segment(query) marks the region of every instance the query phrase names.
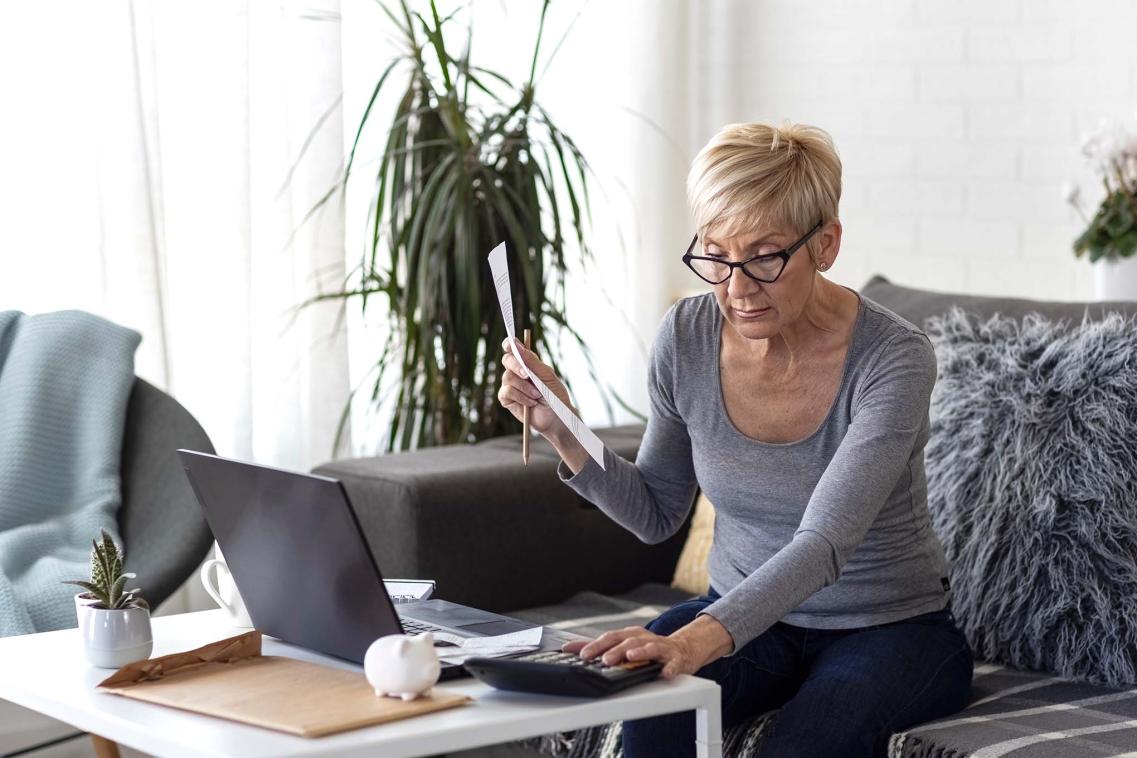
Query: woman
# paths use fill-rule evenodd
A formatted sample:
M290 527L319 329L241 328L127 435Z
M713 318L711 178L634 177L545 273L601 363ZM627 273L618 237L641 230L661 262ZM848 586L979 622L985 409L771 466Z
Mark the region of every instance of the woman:
M661 542L682 526L699 487L717 507L708 594L675 606L643 628L629 627L565 648L606 662L660 660L666 677L693 673L721 684L725 727L775 708L781 709L760 747L761 756L869 756L885 754L889 734L963 709L969 698L973 656L949 609L948 565L928 515L923 457L936 361L927 336L897 315L822 276L837 258L843 231L838 216L842 166L827 132L804 125L728 125L695 158L686 186L698 232L683 260L713 291L679 301L667 312L653 345L649 370L650 418L634 465L605 449L605 471L593 461L549 409L506 348L499 401L517 417L529 407L532 426L560 452L560 478L645 542ZM690 754L694 739L694 716L685 713L625 723L624 744L627 757ZM527 365L568 404L568 395L551 369L521 347Z

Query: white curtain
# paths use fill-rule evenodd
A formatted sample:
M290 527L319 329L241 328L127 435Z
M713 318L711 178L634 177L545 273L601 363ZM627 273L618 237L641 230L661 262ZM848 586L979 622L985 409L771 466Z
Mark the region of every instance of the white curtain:
M338 0L303 3L219 0L191 3L107 2L48 2L11 4L0 27L0 167L0 308L37 312L74 307L94 312L142 332L143 341L136 357L136 373L174 395L203 425L220 454L303 470L330 458L335 429L348 394L346 338L336 326L336 306L298 308L305 300L340 283L344 275L343 209L338 194L303 224L304 216L335 182L344 153ZM197 605L201 596L182 595L181 604Z
M87 309L139 330L145 337L136 359L138 374L170 392L196 415L221 453L299 469L329 458L334 427L347 392L345 341L335 332L335 307L296 309L304 300L342 280L344 272L342 205L337 196L303 225L301 219L335 181L343 156L338 3L237 2L155 3L120 1L13 3L0 30L1 97L4 109L0 155L4 173L0 188L1 306L35 312L70 307Z

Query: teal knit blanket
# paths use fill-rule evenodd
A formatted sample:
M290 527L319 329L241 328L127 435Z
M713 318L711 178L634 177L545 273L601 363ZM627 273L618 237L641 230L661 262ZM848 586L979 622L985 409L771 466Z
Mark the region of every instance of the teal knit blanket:
M29 316L12 310L0 312L0 637L72 627L77 623L72 599L78 589L61 581L88 577L91 541L103 527L117 537L116 513L121 501L120 463L126 407L134 378L133 356L141 335L87 313L68 311Z

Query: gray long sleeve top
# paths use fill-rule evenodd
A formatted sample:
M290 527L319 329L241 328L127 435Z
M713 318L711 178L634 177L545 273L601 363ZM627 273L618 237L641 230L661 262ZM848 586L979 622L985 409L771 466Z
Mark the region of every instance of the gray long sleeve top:
M716 518L709 567L712 586L723 596L702 611L720 621L733 638L733 654L778 621L810 628L852 628L886 623L945 608L949 600L948 562L929 521L923 453L929 431L928 408L936 373L935 354L925 333L862 295L837 397L820 427L804 439L787 444L763 442L742 434L728 417L720 389L719 350L723 319L712 292L678 301L666 314L652 347L648 381L650 417L634 464L605 449L605 471L590 458L575 476L562 461L557 473L567 484L645 542L662 542L683 524L699 487L715 506Z

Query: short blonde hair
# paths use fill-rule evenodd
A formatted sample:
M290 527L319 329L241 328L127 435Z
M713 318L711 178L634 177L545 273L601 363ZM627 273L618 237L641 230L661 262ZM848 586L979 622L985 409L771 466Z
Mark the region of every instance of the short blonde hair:
M712 233L726 237L755 232L761 226L804 234L820 220L828 222L837 218L841 189L841 162L830 135L818 127L784 121L781 126L759 123L732 124L725 127L709 141L693 161L687 181L687 195L700 237Z

